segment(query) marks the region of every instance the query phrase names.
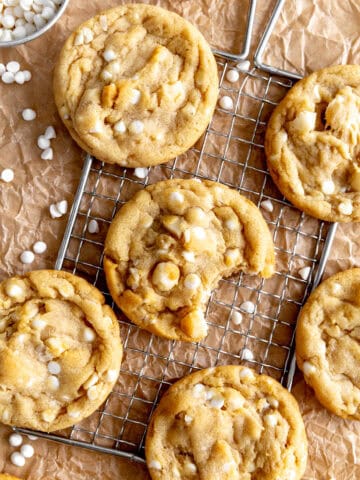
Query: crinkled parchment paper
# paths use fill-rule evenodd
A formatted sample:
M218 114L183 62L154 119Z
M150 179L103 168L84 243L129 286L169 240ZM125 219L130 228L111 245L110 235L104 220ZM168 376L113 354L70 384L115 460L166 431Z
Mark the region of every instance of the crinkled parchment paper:
M52 97L52 72L56 57L65 38L74 27L97 12L124 2L109 0L72 0L60 22L43 37L22 47L0 50L0 62L19 60L23 69L32 70L32 81L21 86L0 84L0 168L14 168L16 180L9 184L0 183L0 279L30 269L19 262L19 254L39 239L48 243L47 253L37 257L31 268L52 268L68 217L52 220L48 212L49 205L64 199L71 203L80 176L83 154L70 138L58 117ZM299 2L288 0L265 54L265 62L302 73L337 63L355 62L359 60L360 48L358 29L360 22L360 4L355 0L341 2L334 0L306 0ZM311 390L304 384L302 376L298 374L293 392L298 400L305 420L309 441L309 460L305 479L354 480L360 477L360 423L342 420L329 413L318 404ZM114 457L40 440L34 441L35 455L22 469L10 465L9 456L13 449L7 443L8 428L0 426L0 470L28 479L133 479L149 478L143 466ZM237 0L220 1L216 0L163 0L155 3L169 8L183 15L197 25L213 46L234 52L239 51L246 18L247 1ZM358 239L359 225L340 225L325 275L353 266L359 266L360 243ZM55 153L53 161L42 161L35 141L48 125L55 125L57 137L52 143ZM274 2L266 0L258 0L257 12L253 40L253 50L259 39ZM233 183L241 173L234 164L228 172L225 168L221 180ZM38 118L33 122L23 122L20 112L25 108L35 108ZM129 366L139 367L143 357L129 355L125 360ZM210 161L202 163L208 176L214 175L215 163ZM149 363L147 374L158 375L162 365ZM281 246L286 249L293 240L284 232ZM248 178L247 187L255 189L260 178ZM278 270L285 268L287 259L278 255ZM214 137L214 153L221 150L220 140ZM284 220L289 223L294 222L298 213L294 213ZM288 332L284 331L278 341L286 341ZM306 226L311 233L314 224L310 219ZM205 356L202 360L205 367L212 359ZM223 128L226 120L220 119L218 128ZM225 288L220 294L220 300L228 294ZM233 155L241 155L241 149L237 148ZM187 356L187 349L182 346L182 355ZM294 297L299 294L296 290L288 293ZM246 131L246 124L235 127ZM262 308L272 308L270 304L263 303ZM267 325L259 325L263 330L267 334ZM216 342L218 338L210 338L208 342ZM174 371L173 376L179 375L180 371ZM103 188L112 189L110 183ZM276 218L276 210L270 219ZM256 85L251 93L256 93ZM190 153L186 161L191 161Z

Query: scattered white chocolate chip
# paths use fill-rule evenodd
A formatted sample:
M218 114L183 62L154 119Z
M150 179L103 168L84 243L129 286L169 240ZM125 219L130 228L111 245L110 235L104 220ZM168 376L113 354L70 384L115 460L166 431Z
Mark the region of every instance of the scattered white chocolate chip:
M240 309L244 311L246 313L250 314L254 314L256 309L256 307L254 303L250 301L245 301L240 305Z
M228 230L232 231L237 229L239 227L238 223L234 220L233 219L229 219L225 221L225 226Z
M32 248L33 248L33 252L37 254L41 254L45 252L47 249L47 245L45 242L41 241L36 241L38 242L35 242Z
M193 388L193 396L196 398L198 398L204 395L205 391L205 386L203 384L199 383L200 384L195 384Z
M43 410L41 417L42 415L42 419L46 422L49 423L53 422L56 417L56 413L53 411L49 409L44 411ZM58 378L54 377L55 378L57 379Z
M234 248L230 249L227 249L224 256L225 264L228 266L232 266L236 264L240 257L240 252L238 248Z
M342 288L341 284L337 283L334 283L332 286L332 293L335 295L340 294L342 292Z
M271 200L267 199L267 200L262 201L260 205L264 210L270 213L273 212L274 208L273 203L272 204Z
M304 267L298 270L298 273L302 279L306 281L308 279L311 269L308 265L307 267Z
M59 213L63 215L67 213L68 209L68 202L65 200L63 200L57 203L56 202L56 207Z
M255 358L254 357L253 353L250 349L246 348L241 352L241 358L242 360L251 361Z
M80 411L78 410L71 410L69 411L68 409L68 413L67 411L69 417L74 418L78 418L80 415Z
M36 118L37 114L36 113L33 109L27 108L22 111L22 118L26 121L32 121Z
M23 72L21 71L19 72L18 72L14 75L14 79L16 83L21 85L25 83L25 77Z
M34 253L31 251L23 251L20 256L20 259L23 264L29 264L33 263L33 262L35 258Z
M27 70L24 70L23 72L25 80L25 82L27 82L31 80L32 76L31 72Z
M29 444L25 444L20 447L20 452L25 458L29 458L33 457L34 453L34 448Z
M14 177L14 171L11 169L9 168L5 168L7 169L2 170L0 178L2 178L0 179L6 183L9 183L13 181Z
M186 475L195 474L197 472L197 468L195 464L190 462L188 462L184 464L183 470L185 474Z
M226 110L232 110L234 106L234 104L232 98L228 96L223 96L219 99L219 103L220 107Z
M211 398L209 402L209 404L211 407L220 409L222 408L224 404L224 400L223 398L219 396L214 396L216 397Z
M231 462L227 462L223 464L222 469L222 470L224 473L228 473L233 467L234 469L235 464L232 460Z
M351 215L353 211L353 207L351 201L345 201L341 203L340 203L338 207L339 212L344 215Z
M305 111L301 111L293 121L289 122L289 126L290 125L296 130L302 132L307 133L315 129L316 119L316 113L314 112Z
M112 369L108 371L106 375L106 381L109 382L115 382L118 376L118 371L113 369Z
M83 32L84 42L85 44L89 43L93 40L94 36L92 30L90 28L86 27L84 27L82 31Z
M88 389L96 385L99 379L99 377L97 373L95 371L83 385L84 388L87 389Z
M188 262L193 263L195 260L195 256L194 252L188 251L183 251L182 254L183 258Z
M125 133L126 131L126 126L124 122L124 121L121 120L114 124L114 130L119 133Z
M89 222L87 229L90 234L94 234L99 233L100 229L97 220L93 219L92 218Z
M104 69L101 74L101 76L102 80L107 81L111 80L112 78L112 73L110 72L106 69ZM99 133L99 130L98 132L94 131L96 132L90 130L90 133Z
M23 443L23 439L21 435L17 433L12 433L9 437L9 442L10 446L14 447L18 447L19 446Z
M105 30L105 33L108 29L107 17L105 15L101 15L99 19L100 25L104 32Z
M13 73L9 72L6 72L2 74L1 79L5 84L10 84L14 83L15 79L15 77Z
M114 51L113 50L109 48L110 49L106 49L103 54L103 57L106 62L111 62L111 61L116 59L116 55Z
M268 414L264 416L264 421L266 425L270 427L274 427L276 426L278 422L277 417L275 414Z
M7 71L13 73L13 74L17 73L20 69L20 65L19 62L15 61L11 61L7 63L6 67Z
M45 328L46 324L47 323L43 320L39 318L36 318L32 320L31 325L34 329L40 330L44 328Z
M45 131L44 136L46 139L50 140L56 138L56 132L53 126L48 126Z
M227 81L228 81L231 83L237 82L239 79L239 73L237 70L231 69L227 71L226 76Z
M47 366L48 371L53 375L58 375L61 371L61 367L59 363L54 361L50 361Z
M135 134L140 134L142 133L144 129L144 125L142 121L138 120L135 120L130 123L129 128L130 133Z
M11 416L9 410L7 409L5 409L2 414L2 418L3 422L7 422L9 421Z
M242 322L243 318L242 314L238 311L234 310L231 315L231 319L234 324L236 325L240 325Z
M247 60L239 62L236 66L237 69L242 72L246 72L249 71L250 67L251 66L250 61Z
M93 329L89 328L90 327L85 327L83 334L83 337L84 341L88 342L92 342L95 340L96 336L96 335Z
M91 386L87 391L87 397L92 401L97 399L98 398L98 394L97 387L95 386Z
M102 121L98 119L93 126L89 131L89 133L94 134L101 133L103 129L103 123Z
M38 440L39 437L38 437L34 435L27 435L28 439L32 441L34 441Z
M186 414L185 414L184 418L184 422L189 425L190 424L192 423L193 419L192 417Z
M183 203L184 199L184 197L182 193L177 191L172 191L169 196L169 200L170 202L179 203L179 204Z
M44 135L40 135L37 140L37 144L40 149L44 150L49 148L50 146L50 140L45 137Z
M149 169L147 168L138 167L134 169L134 175L139 178L142 179L146 178L147 174L148 176Z
M193 273L191 273L186 276L184 280L184 287L191 290L195 290L201 285L201 281L199 276L197 274Z
M158 263L153 272L152 277L152 282L159 290L164 291L170 291L174 286L178 284L180 273L179 269L174 263L170 262L162 262Z
M303 367L302 369L305 376L310 375L315 373L316 371L316 367L311 363L306 361L303 363Z
M334 193L335 189L335 185L333 181L331 180L324 180L321 185L321 189L323 193L329 195Z
M59 218L63 215L58 211L56 204L51 204L49 208L50 215L53 219L55 218Z
M25 457L19 452L13 452L10 457L11 463L16 466L19 467L23 467L25 464Z
M130 103L134 105L138 103L139 102L141 97L141 93L140 91L136 89L132 89L131 92L131 94Z
M269 397L267 400L270 406L274 408L278 408L279 406L279 401L276 399L272 397Z
M15 298L23 294L24 293L22 288L19 285L12 283L6 285L6 290L5 290L7 295L13 298Z
M149 469L160 470L162 469L161 463L160 462L156 460L153 460L148 463L148 465Z
M48 388L52 391L55 391L59 389L60 384L59 380L56 376L52 375L50 376L49 376L47 380L47 384Z
M44 149L42 153L41 154L41 159L46 160L53 160L53 150L50 146L49 148Z

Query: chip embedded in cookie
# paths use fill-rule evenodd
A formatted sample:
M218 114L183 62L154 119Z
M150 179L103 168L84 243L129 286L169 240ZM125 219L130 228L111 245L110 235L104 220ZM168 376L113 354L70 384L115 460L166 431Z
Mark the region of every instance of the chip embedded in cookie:
M142 167L164 163L189 149L199 138L210 121L216 104L218 92L218 76L216 62L209 46L200 32L190 23L178 15L159 7L142 4L128 4L103 12L79 26L66 42L59 57L54 76L54 88L55 100L61 117L75 141L85 150L103 161L127 167Z
M317 399L328 409L340 417L360 420L360 375L359 371L360 359L360 303L359 299L360 283L360 268L354 268L334 275L323 282L310 296L300 313L297 325L296 338L296 355L299 368L303 371L306 382L314 389Z
M147 433L145 450L147 465L153 480L198 479L218 480L222 479L247 480L253 479L270 480L299 480L305 471L307 456L307 441L304 426L297 402L292 395L275 380L265 375L258 375L251 369L239 366L223 366L199 371L184 378L172 385L162 398L152 417Z
M255 205L236 191L217 182L175 179L156 183L139 192L121 208L110 226L105 243L104 265L108 287L113 298L130 320L149 331L166 338L189 341L197 341L207 336L207 324L204 318L204 312L212 289L216 287L221 277L227 277L240 270L250 274L259 274L266 278L272 275L274 267L274 249L271 234L260 212Z
M274 181L285 197L301 210L317 218L331 222L360 222L360 174L359 153L360 131L360 66L356 65L332 66L316 72L296 83L274 111L267 126L265 148L269 170Z
M76 424L95 411L107 397L118 377L122 355L122 347L117 319L110 307L104 304L104 297L98 290L83 279L62 271L39 270L5 280L0 285L0 421L5 424L45 431L53 431Z

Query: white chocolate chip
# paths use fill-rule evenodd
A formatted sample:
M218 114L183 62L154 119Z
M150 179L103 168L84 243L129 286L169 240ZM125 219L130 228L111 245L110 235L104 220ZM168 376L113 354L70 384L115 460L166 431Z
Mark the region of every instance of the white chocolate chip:
M6 72L2 74L1 78L4 84L10 84L14 83L15 79L15 77L13 73L9 72Z
M272 397L269 397L267 400L270 406L274 408L278 408L279 406L279 401L276 399Z
M107 18L105 15L101 15L99 19L100 25L104 32L105 30L105 33L108 29L108 25Z
M247 361L252 361L254 358L253 352L250 349L246 348L241 352L241 359Z
M46 139L50 140L56 138L56 132L53 126L48 126L45 131L44 136Z
M245 367L244 369L243 367L239 374L239 378L241 379L250 377L254 377L254 375L253 371L249 368Z
M8 71L14 74L18 72L20 70L20 66L19 62L15 61L11 61L7 63L6 67L7 71Z
M184 287L191 290L195 290L201 285L201 281L199 276L197 274L193 273L191 273L186 276L184 280Z
M235 248L231 249L227 249L224 256L225 262L227 266L232 266L236 264L240 257L240 252L238 248Z
M116 59L116 53L111 49L106 49L103 54L103 57L106 62L110 62Z
M311 375L315 373L316 371L316 367L311 363L306 361L303 363L303 367L302 369L305 376Z
M14 171L8 167L1 172L1 177L0 175L1 180L7 183L9 183L13 181L14 177Z
M124 122L124 121L121 120L114 124L114 130L119 133L125 133L126 131L126 126Z
M103 122L99 119L97 119L95 123L91 129L90 128L89 133L94 134L101 133L103 130Z
M186 261L191 263L195 262L195 256L194 252L188 251L183 251L182 254L181 254Z
M2 421L6 423L7 422L9 422L10 418L11 418L10 413L8 409L5 409L2 414Z
M35 258L34 253L31 251L25 251L21 253L20 258L21 262L24 264L29 264L33 263L33 262Z
M322 192L327 195L333 194L335 190L335 185L333 181L331 180L326 180L322 182L321 187Z
M53 219L56 218L60 218L62 215L58 210L56 205L55 204L51 204L49 208L50 215Z
M277 416L274 414L268 414L264 416L264 421L266 425L270 427L274 427L277 425L278 421Z
M83 33L84 43L86 44L92 42L92 41L94 37L93 33L91 29L87 27L84 27L82 31Z
M177 191L174 191L170 193L169 197L169 201L175 203L182 204L184 201L184 197L182 193Z
M53 375L58 375L61 371L61 367L59 363L54 361L50 361L47 366L48 371Z
M209 402L209 404L211 407L220 409L222 408L224 404L224 400L223 398L219 396L214 396L216 397L211 398Z
M53 150L51 147L49 148L44 149L42 153L41 154L41 159L46 160L53 160Z
M44 253L47 249L47 245L45 242L41 241L36 241L38 242L35 242L32 248L33 248L34 253L39 254L40 254Z
M93 219L92 218L89 222L87 229L90 234L95 234L99 233L100 229L97 220Z
M130 123L129 128L130 133L135 134L140 134L142 133L144 129L144 125L142 121L138 120L135 120Z
M74 41L74 45L76 46L83 45L84 41L84 36L82 31L80 31L76 36Z
M205 387L203 384L199 383L200 384L195 384L193 388L193 395L195 398L199 398L203 396L205 393Z
M139 102L141 97L141 93L140 91L136 89L132 89L131 92L131 94L130 103L134 105L138 103Z
M57 203L56 202L56 207L59 213L63 215L67 213L68 209L68 202L65 200L63 200Z
M186 244L188 244L192 242L190 241L195 241L201 242L205 241L207 237L205 229L202 227L195 226L185 230L184 235L184 239Z
M10 457L11 463L16 466L19 467L23 467L25 464L25 459L23 455L19 452L13 452Z
M194 474L197 472L197 468L195 464L190 462L188 462L184 464L183 470L185 474L185 475L189 475Z
M26 70L23 71L23 72L25 80L25 82L27 82L31 80L32 76L30 71Z
M21 445L23 441L23 439L21 435L17 433L12 433L9 437L9 442L10 446L15 447L17 447Z
M70 410L70 411L68 410L67 412L69 417L74 418L78 418L80 415L80 411L78 410Z
M353 207L351 201L345 201L341 203L340 203L338 207L339 212L344 215L351 215L353 211Z
M97 384L97 383L99 379L98 375L95 371L90 377L83 385L84 388L87 389L91 388L92 387Z
M337 295L341 293L342 292L342 288L341 284L337 283L334 283L332 286L332 293L335 295Z
M226 79L231 83L237 82L239 79L239 73L237 70L231 69L227 71L226 75Z
M14 79L17 84L21 85L25 83L25 77L22 71L19 71L21 72L17 72L14 76ZM15 30L13 33L14 37L15 35ZM25 34L24 37L26 35L26 31L25 30ZM20 30L20 28L16 30Z
M238 311L234 310L231 315L231 319L232 321L235 325L239 325L241 324L243 319L242 314Z
M221 108L227 110L231 110L234 108L234 104L232 98L228 96L224 96L219 99L219 104Z
M23 295L24 291L23 290L19 285L12 283L8 283L5 290L7 295L13 298Z
M37 114L36 113L33 109L27 108L22 111L22 118L26 121L32 121L36 118Z
M313 92L314 98L314 102L317 103L321 101L320 87L317 83L314 87Z
M261 202L260 206L266 211L272 213L274 209L273 203L269 199Z
M239 62L236 66L237 69L242 72L246 72L249 71L250 67L251 66L250 61L247 60Z
M105 376L107 382L115 382L118 377L118 371L114 369L108 370L106 377Z
M34 435L27 435L28 439L32 441L34 441L38 440L39 437L38 437Z
M47 139L44 135L40 135L37 140L37 144L40 149L44 150L49 148L50 146L50 140Z
M47 410L42 412L42 418L45 422L50 423L54 421L56 417L56 413L50 410ZM55 376L54 378L56 378Z
M233 231L239 228L239 224L234 220L233 219L229 219L225 221L225 226L228 230Z
M22 444L20 451L22 455L26 458L30 458L33 457L34 453L34 448L29 444L24 444L23 446Z
M40 330L46 327L46 322L43 320L39 318L36 318L32 320L31 324L32 328L39 330Z
M304 268L299 269L298 273L302 279L306 281L309 277L309 276L311 269L308 265L307 267L302 267Z
M134 169L134 175L139 178L142 179L146 178L147 174L148 176L149 169L147 168L138 167Z
M153 272L152 277L152 281L157 288L162 291L169 291L178 284L180 273L179 269L176 265L171 262L162 262L158 263Z
M101 74L101 76L102 80L106 81L110 81L112 78L112 73L110 72L106 69L104 69ZM90 130L90 133L97 133L95 132L91 132Z
M161 463L160 462L156 460L153 460L148 463L148 467L149 469L160 470L162 469Z
M89 328L90 327L85 327L83 334L83 337L84 341L88 342L92 342L95 340L96 336L96 335L93 329Z
M316 119L316 112L302 111L297 116L293 121L289 122L289 123L295 130L306 133L315 129Z
M190 416L186 414L184 417L184 422L189 425L190 424L193 422L193 418Z
M222 469L222 470L224 473L228 473L233 467L234 469L235 464L232 460L231 462L227 462L223 464Z
M245 301L240 305L240 309L244 311L246 313L250 314L254 314L256 309L256 307L254 303L250 301Z
M52 376L49 376L47 380L47 384L48 388L52 391L55 391L59 389L60 385L59 379L55 376L51 375Z
M87 391L87 397L92 401L97 399L98 397L98 395L97 386L91 386Z

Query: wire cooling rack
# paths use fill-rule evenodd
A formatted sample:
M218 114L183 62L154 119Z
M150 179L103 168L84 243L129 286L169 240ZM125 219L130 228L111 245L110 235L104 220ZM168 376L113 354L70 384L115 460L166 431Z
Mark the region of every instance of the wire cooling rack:
M273 184L266 168L263 143L266 122L273 109L292 85L292 76L281 71L281 76L276 76L267 68L253 68L249 71L240 72L240 80L236 84L227 82L226 74L229 69L236 68L236 62L247 57L256 1L249 5L248 24L243 50L238 56L216 51L220 83L220 95L232 96L234 108L230 111L217 108L210 124L201 140L187 153L166 164L150 168L145 179L136 178L133 170L107 165L87 156L56 266L85 277L101 290L118 315L124 347L124 358L118 383L100 410L73 428L56 434L38 434L49 439L121 456L144 462L144 443L148 422L161 395L173 381L197 369L224 364L244 364L269 375L290 387L294 372L293 353L294 333L297 315L312 287L321 277L335 231L334 227L309 217L297 210L284 199ZM252 201L261 209L273 235L276 253L276 273L269 279L240 274L221 280L217 289L213 291L206 310L209 333L206 339L198 344L164 340L140 329L128 321L114 305L106 287L102 266L104 242L107 230L116 212L135 192L156 181L173 177L208 179L221 182L237 190ZM261 67L261 56L283 2L279 1L259 47L257 64ZM253 314L242 311L242 302L249 299L257 306ZM100 231L94 235L87 232L90 220L98 221ZM304 267L309 267L310 273L305 281L298 273ZM263 201L271 201L272 208L265 209ZM234 312L242 313L240 325Z

